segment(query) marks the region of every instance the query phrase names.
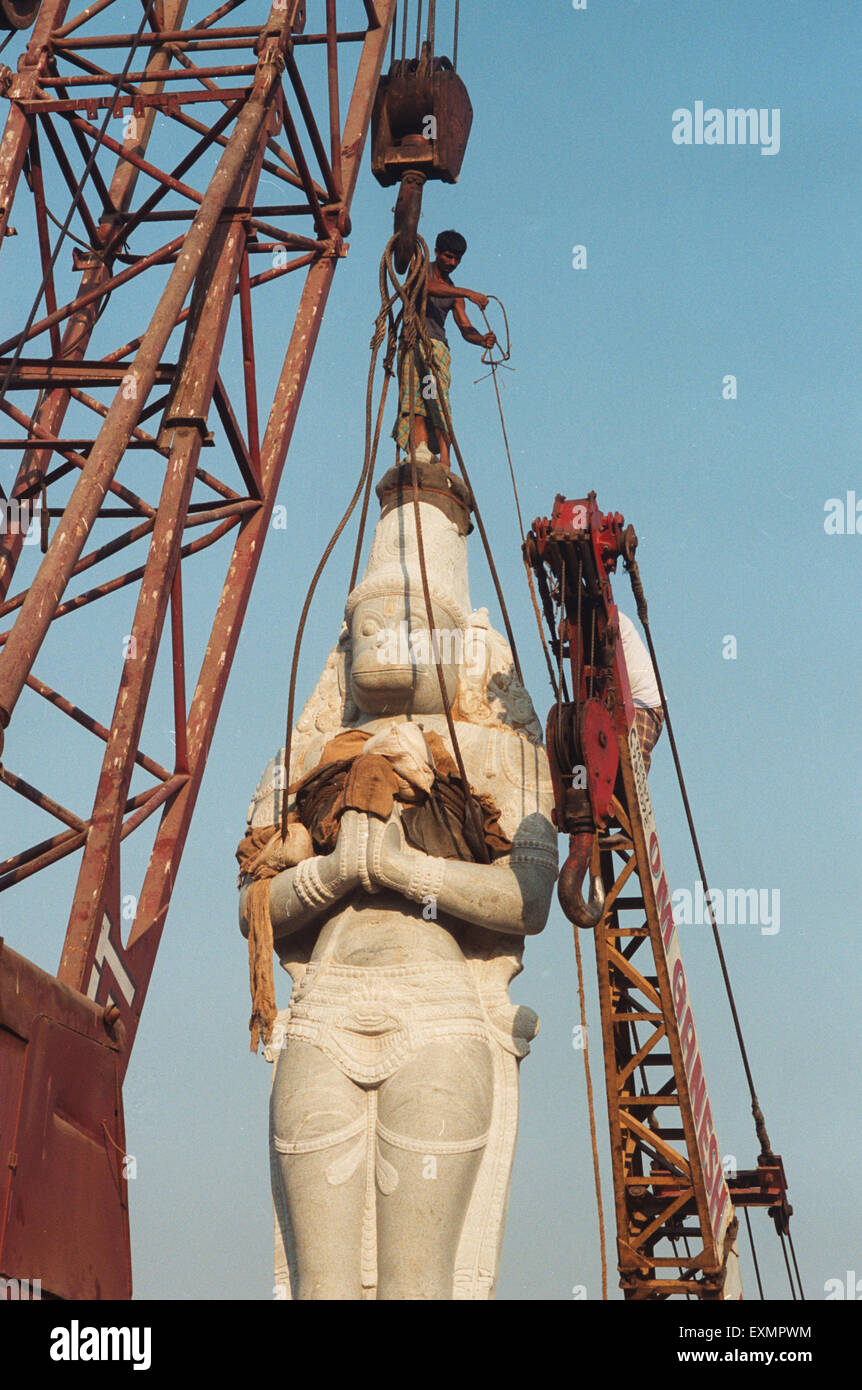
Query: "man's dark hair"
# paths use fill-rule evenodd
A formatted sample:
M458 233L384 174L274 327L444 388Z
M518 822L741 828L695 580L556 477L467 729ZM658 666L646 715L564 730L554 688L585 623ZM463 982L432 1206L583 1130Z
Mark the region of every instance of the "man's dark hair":
M467 241L459 232L450 229L440 233L436 239L435 252L450 252L462 258L467 249Z

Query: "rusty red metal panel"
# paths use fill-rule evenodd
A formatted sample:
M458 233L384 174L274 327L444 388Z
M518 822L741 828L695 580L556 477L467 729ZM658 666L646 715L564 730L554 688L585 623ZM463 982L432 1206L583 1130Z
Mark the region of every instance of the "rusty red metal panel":
M104 1021L104 1011L0 943L0 1275L6 1278L41 1279L43 1294L68 1299L129 1298L131 1281L124 1133L119 1070L120 1036L112 1036Z

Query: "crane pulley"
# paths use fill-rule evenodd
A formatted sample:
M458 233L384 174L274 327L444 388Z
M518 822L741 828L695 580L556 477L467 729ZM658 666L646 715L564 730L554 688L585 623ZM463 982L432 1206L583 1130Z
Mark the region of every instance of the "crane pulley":
M396 239L393 257L398 274L405 274L414 255L425 181L457 182L471 129L473 112L467 89L457 73L454 60L434 54L435 24L433 0L429 7L426 37L421 39L422 4L417 15L416 51L414 57L407 57L408 4L404 5L401 58L396 60L393 35L393 60L389 73L380 79L372 117L372 172L383 187L399 186L394 223ZM457 58L457 12L453 50Z
M28 29L34 24L41 0L0 0L0 31L18 31Z

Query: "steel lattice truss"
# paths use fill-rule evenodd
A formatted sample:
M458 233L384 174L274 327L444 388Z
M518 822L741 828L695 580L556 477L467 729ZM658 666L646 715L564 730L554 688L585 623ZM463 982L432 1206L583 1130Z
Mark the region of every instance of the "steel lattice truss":
M58 978L102 1006L126 1030L121 1069L128 1059L330 287L349 229L348 215L396 0L347 0L304 3L282 0L262 25L251 0L231 0L199 19L187 19L187 0L143 0L141 34L109 32L116 0L98 0L70 18L67 0L45 0L17 76L0 74L10 106L0 153L0 238L30 192L43 279L42 294L31 320L4 326L0 354L0 466L21 452L17 478L6 467L5 533L0 536L0 723L6 731L2 778L9 801L23 796L63 827L0 862L0 891L80 850L82 854ZM75 641L76 613L129 588L138 595L116 692L94 692L101 720L36 672L54 640ZM15 737L16 707L25 689L53 705L105 748L95 788L82 788L75 812L53 795L43 760L29 773L26 745ZM265 429L256 384L263 286L299 271L305 277ZM226 570L199 675L188 698L182 596L192 557L211 548ZM167 766L138 747L160 647L169 652L173 678L174 766ZM157 813L160 818L128 940L120 931L121 842ZM51 193L61 184L74 199L74 293L60 280L72 249L67 239L57 257ZM356 72L342 130L338 55ZM42 551L23 550L25 523L39 506ZM239 400L231 400L224 355L241 355ZM16 585L16 569L36 553L39 566ZM321 97L313 99L308 74L316 74Z
M737 1228L714 1137L709 1100L681 964L672 971L663 941L662 910L667 914L667 896L657 901L648 859L660 852L655 834L648 840L637 798L625 796L625 802L614 797L614 821L599 839L601 870L606 892L605 907L595 938L611 1132L620 1279L625 1297L638 1300L681 1296L718 1299L735 1295L726 1289L727 1265ZM633 787L634 777L629 759L623 756L623 783ZM646 775L641 772L641 796L646 795ZM737 1288L735 1253L731 1289Z

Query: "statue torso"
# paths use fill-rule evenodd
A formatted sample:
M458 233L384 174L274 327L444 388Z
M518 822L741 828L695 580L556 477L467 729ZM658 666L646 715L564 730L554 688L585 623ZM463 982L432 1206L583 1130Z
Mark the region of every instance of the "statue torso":
M361 890L339 905L320 927L309 959L315 962L326 957L339 964L369 968L437 961L464 962L464 941L475 935L475 930L440 912L435 918L431 908L410 902L394 893L368 894ZM456 721L456 734L469 781L477 792L490 794L499 809L501 828L517 844L519 828L530 818L533 833L547 841L548 852L556 855L556 836L549 819L552 792L545 751L512 730ZM265 771L252 808L252 823L262 825L275 822L280 812L280 797L274 777L275 759ZM333 733L313 734L299 751L291 769L291 782L313 770ZM438 733L449 750L453 749L444 715L425 714L412 720L424 730ZM372 735L408 718L402 715L362 720L357 726ZM284 943L283 959L292 957L290 941Z

